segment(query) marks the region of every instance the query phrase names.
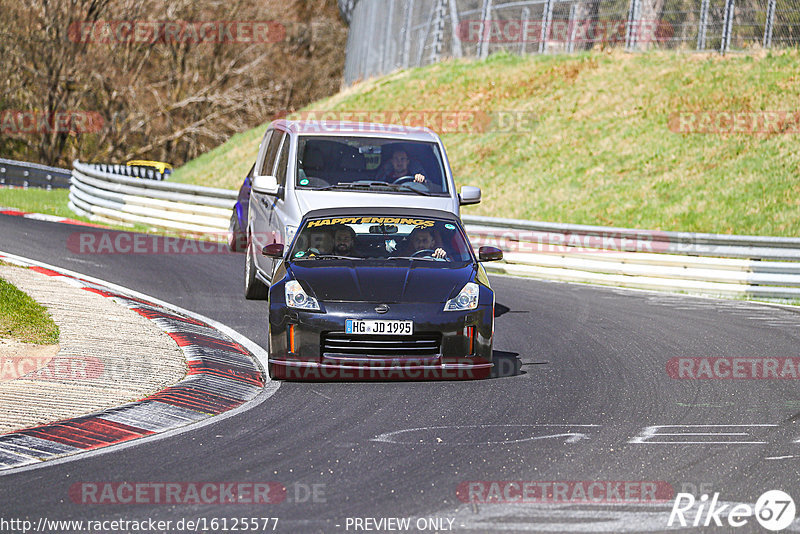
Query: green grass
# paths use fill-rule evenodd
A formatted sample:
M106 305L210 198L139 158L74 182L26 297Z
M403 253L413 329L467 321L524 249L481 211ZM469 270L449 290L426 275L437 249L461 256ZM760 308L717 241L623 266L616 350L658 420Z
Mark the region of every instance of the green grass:
M518 133L478 132L445 134L443 138L458 185L477 185L483 189L483 203L465 208L464 213L538 220L665 230L789 236L800 235L800 135L781 133L749 134L674 134L668 127L669 115L681 111L796 111L800 95L800 52L792 51L724 56L661 52L629 54L620 51L546 56L518 56L502 53L482 61L468 60L450 61L392 74L360 84L309 106L308 110L483 110L528 112L535 117L534 126ZM176 171L179 181L235 189L253 163L265 125L239 135Z
M264 132L265 127L259 127L233 136L225 143L189 162L174 171L169 181L195 184L230 189L238 189L241 182L255 161L255 155Z
M0 207L14 208L20 211L58 216L105 226L114 229L150 233L166 233L165 230L152 228L147 225L137 223L132 225L113 224L105 221L99 223L88 218L76 214L68 206L68 199L69 191L65 189L57 189L47 190L35 188L21 189L0 188Z
M35 188L23 189L0 188L0 207L8 207L28 212L49 214L89 222L88 218L78 216L67 206L69 193L67 189L53 189L49 191Z
M59 329L47 312L46 308L36 302L30 297L5 280L0 277L0 338L9 338L28 343L45 344L56 344L59 339Z

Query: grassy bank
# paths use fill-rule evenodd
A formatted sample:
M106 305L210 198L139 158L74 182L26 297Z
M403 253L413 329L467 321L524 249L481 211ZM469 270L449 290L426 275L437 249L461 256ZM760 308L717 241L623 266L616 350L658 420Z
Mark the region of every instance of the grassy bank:
M447 134L443 136L458 185L478 185L484 190L484 201L464 213L540 220L669 230L792 236L800 234L800 135L793 133L672 133L667 122L673 113L703 111L796 111L800 95L800 55L797 50L749 55L702 55L659 52L636 54L597 52L578 55L531 56L495 55L484 61L451 61L398 73L360 84L308 108L314 110L488 110L526 112L535 118L531 127L514 133L490 131ZM264 126L239 135L176 171L175 180L235 189L253 162Z
M59 341L59 328L53 321L46 309L26 294L5 280L0 277L0 338L12 339L23 342L41 344L53 344Z

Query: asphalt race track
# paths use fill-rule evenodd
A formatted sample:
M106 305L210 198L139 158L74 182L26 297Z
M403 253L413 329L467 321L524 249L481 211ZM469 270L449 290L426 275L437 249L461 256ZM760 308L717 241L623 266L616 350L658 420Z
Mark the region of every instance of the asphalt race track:
M666 530L673 502L572 502L515 504L472 502L456 491L475 481L490 489L492 481L655 482L676 492L719 493L719 502L754 504L765 491L779 489L800 500L800 383L796 380L678 380L667 375L667 361L677 357L800 357L800 313L749 303L494 277L492 283L498 295L495 347L500 377L472 382L285 383L267 400L232 417L173 436L29 470L0 475L0 518L61 520L186 520L278 517L277 532L356 532L376 523L356 523L353 518L412 518L427 531L445 531L654 532ZM220 321L264 347L267 304L243 300L242 254L78 254L66 248L70 234L91 229L0 215L0 249L116 283ZM286 500L275 504L87 504L73 502L69 489L78 483L124 482L134 483L275 482L287 487ZM685 532L764 532L753 517L742 527L686 527ZM799 519L788 530L800 531Z

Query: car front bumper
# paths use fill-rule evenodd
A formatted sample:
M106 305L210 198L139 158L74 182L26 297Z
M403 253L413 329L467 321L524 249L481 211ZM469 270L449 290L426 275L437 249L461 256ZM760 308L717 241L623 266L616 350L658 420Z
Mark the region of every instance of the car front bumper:
M280 303L270 307L270 373L273 378L304 380L381 380L472 379L488 377L492 367L493 305L485 304L466 312L442 312L443 304L415 303L391 304L388 312L379 315L374 309L380 303L338 302L324 304L324 311L314 312L292 309ZM414 324L413 336L353 335L344 334L346 319L412 320Z

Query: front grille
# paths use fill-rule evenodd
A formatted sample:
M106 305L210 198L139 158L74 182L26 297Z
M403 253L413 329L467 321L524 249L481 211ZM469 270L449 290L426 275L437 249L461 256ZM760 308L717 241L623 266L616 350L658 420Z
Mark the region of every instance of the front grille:
M407 336L393 336L333 333L327 333L322 335L321 350L322 355L328 357L340 357L344 356L359 357L392 358L427 358L436 357L440 354L441 337L440 333L418 334Z

